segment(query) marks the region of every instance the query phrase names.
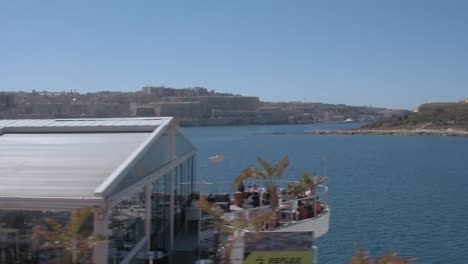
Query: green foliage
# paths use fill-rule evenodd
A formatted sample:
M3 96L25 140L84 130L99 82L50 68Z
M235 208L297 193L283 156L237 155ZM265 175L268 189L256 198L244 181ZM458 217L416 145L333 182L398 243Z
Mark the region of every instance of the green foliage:
M326 176L315 176L314 173L303 172L300 182L304 183L307 187L309 187L311 192L311 196L314 196L316 193L316 187L326 181L329 178Z
M403 116L393 116L384 120L361 127L367 129L416 129L420 128L433 129L441 129L454 128L468 130L468 103L428 103L420 106L417 113L410 113Z
M248 219L245 214L241 213L236 214L234 218L226 217L226 212L218 205L209 203L204 196L201 196L197 206L210 216L213 221L213 227L216 231L216 235L220 237L228 237L231 239L224 239L219 242L225 247L222 263L230 263L231 252L235 242L241 238L237 235L239 230L259 231L265 223L269 222L273 217L273 212L262 212L254 214L250 214ZM217 252L216 248L215 252Z
M191 199L194 200L199 200L200 198L200 192L198 191L193 191L191 194Z
M237 239L240 239L237 234L240 230L258 231L264 227L265 223L271 223L274 218L276 210L278 206L278 192L277 183L289 163L287 155L279 161L273 166L261 158L256 158L261 167L251 166L243 170L240 174L234 181L232 185L235 190L242 184L244 180L251 178L258 179L267 189L270 194L271 206L271 210L251 213L248 216L243 213L237 213L234 218L227 217L223 209L215 204L208 203L205 198L201 195L198 206L201 210L210 215L213 221L213 228L217 231L217 235L223 237L230 237L230 240L221 240L225 249L223 259L223 263L229 263L232 247Z
M379 257L373 258L369 255L369 252L364 251L362 247L358 244L355 245L356 249L356 250L352 257L350 264L405 264L417 261L417 258L399 257L397 252L388 252L388 253L384 255Z
M94 236L89 232L84 232L81 230L84 224L91 215L92 213L92 209L88 207L72 210L68 223L64 227L54 219L45 217L43 225L38 224L33 227L33 239L41 239L48 244L48 248L63 256L62 258L57 258L53 263L92 263L92 258L93 246L100 241L104 240L104 236Z
M308 186L305 183L301 182L291 182L293 183L288 183L287 188L293 197L297 197L304 194Z
M258 156L257 160L261 167L260 169L255 166L251 166L243 170L239 176L234 180L233 187L234 189L238 187L244 180L251 178L258 179L266 187L268 192L270 196L271 207L274 212L278 206L278 186L277 188L278 181L288 166L289 162L287 155L280 160L273 166Z

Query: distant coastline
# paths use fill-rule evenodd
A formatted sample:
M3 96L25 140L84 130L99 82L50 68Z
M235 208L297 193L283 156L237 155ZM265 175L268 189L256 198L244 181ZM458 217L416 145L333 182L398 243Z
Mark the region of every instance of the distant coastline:
M368 129L356 128L358 129L340 130L322 130L307 132L274 132L271 134L280 135L375 135L398 136L447 136L468 137L468 131L448 128L449 129Z
M384 120L365 125L361 127L347 130L327 130L308 132L303 134L326 135L385 135L408 136L451 136L468 137L468 98L463 101L448 103L430 103L422 105L412 113L400 116L393 116Z
M299 124L329 123L353 121L365 123L375 122L393 116L399 116L407 114L407 110L396 110L379 107L363 106L351 106L343 104L333 104L317 102L262 102L258 96L245 96L216 92L203 87L169 88L170 87L147 86L138 91L128 92L116 92L104 91L92 93L79 93L73 90L60 92L37 91L27 92L0 92L0 119L39 119L94 118L159 117L170 116L176 118L180 126L209 126L254 125Z

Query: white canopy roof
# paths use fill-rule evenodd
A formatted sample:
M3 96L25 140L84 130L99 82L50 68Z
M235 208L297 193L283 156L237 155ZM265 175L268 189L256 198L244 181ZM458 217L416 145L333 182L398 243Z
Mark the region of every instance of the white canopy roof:
M87 199L102 198L96 196L96 188L116 179L115 175L140 154L154 137L163 132L162 127L167 127L173 118L159 118L127 118L95 119L21 120L0 120L0 201L5 200L39 198L56 199Z
M39 133L31 134L5 134L0 137L0 196L20 196L25 197L30 196L53 197L86 197L93 196L94 191L151 133L71 133L65 134Z

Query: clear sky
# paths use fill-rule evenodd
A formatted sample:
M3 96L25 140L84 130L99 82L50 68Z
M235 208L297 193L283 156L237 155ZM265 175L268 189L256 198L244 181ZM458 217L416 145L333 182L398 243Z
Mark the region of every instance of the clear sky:
M332 1L267 0L223 1L219 0L163 1L22 1L0 0L0 91L38 90L59 91L74 89L80 92L105 90L118 91L136 91L147 85L175 87L175 88L201 86L221 92L258 96L265 101L303 101L367 105L409 109L422 103L434 101L456 101L468 96L468 1L444 0Z

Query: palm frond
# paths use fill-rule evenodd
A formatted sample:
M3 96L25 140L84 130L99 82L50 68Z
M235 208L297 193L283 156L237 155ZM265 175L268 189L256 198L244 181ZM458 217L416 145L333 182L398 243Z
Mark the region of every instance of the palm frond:
M304 172L301 177L300 180L300 182L302 182L306 184L311 187L316 186L326 181L329 178L326 176L315 176L315 174L314 173Z
M415 258L401 257L399 257L397 252L388 252L387 254L381 257L376 258L376 261L374 261L378 264L405 264L413 262L415 262L419 259Z
M257 157L258 164L259 163L262 167L264 171L265 171L267 175L272 175L274 174L274 170L270 164L266 161L263 159L259 157Z
M80 231L79 230L81 227L91 214L92 212L90 207L84 207L75 210L71 212L71 216L68 225L67 229L70 234L76 234Z
M292 183L288 183L287 185L288 191L292 193L295 196L297 196L304 193L306 191L307 185L306 183L302 182L294 182Z
M328 180L328 176L317 176L317 185L321 184L327 180Z
M199 202L197 206L203 211L212 217L215 222L216 223L220 225L224 225L224 220L223 216L224 210L220 207L218 205L209 203L204 196L201 196Z
M262 171L258 169L254 166L253 165L245 169L241 172L239 176L236 177L232 185L233 188L237 188L244 180L251 178L255 178L263 182L265 181L265 177Z
M287 167L288 167L289 163L288 156L286 156L281 159L281 160L276 163L274 170L273 176L278 177L280 177L284 172Z
M353 255L350 263L353 264L406 264L414 262L418 260L417 258L399 257L397 252L389 252L381 257L373 258L370 256L369 252L363 250L362 246L358 244L355 244L356 249Z

